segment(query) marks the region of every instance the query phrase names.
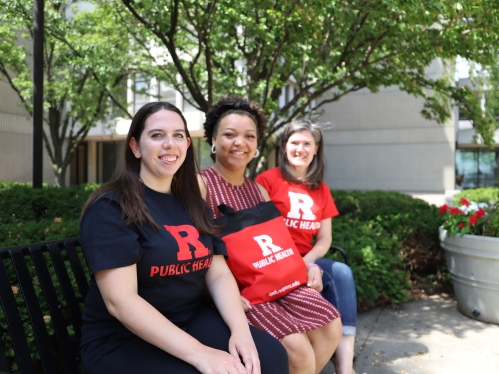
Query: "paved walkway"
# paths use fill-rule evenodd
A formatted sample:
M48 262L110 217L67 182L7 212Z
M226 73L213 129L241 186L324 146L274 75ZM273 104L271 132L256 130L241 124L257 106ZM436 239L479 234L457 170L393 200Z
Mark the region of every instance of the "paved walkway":
M499 325L489 324L470 319L459 312L455 301L451 296L438 295L403 304L398 308L378 308L365 313L359 313L358 320L356 346L356 357L354 367L356 374L499 374ZM329 364L320 374L334 374L334 367Z

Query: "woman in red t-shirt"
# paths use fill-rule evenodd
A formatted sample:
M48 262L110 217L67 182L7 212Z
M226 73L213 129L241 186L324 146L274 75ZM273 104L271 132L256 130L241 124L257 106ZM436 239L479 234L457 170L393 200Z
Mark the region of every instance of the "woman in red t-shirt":
M264 172L256 178L256 182L263 186L283 216L297 247L308 266L319 266L323 271L323 286L322 295L338 309L342 316L343 334L336 351L336 374L353 374L353 356L356 327L356 294L353 276L350 268L345 264L321 258L327 253L332 241L332 219L338 212L328 187L323 181L324 173L323 144L321 129L308 119L301 119L291 123L283 131L279 153L279 167Z

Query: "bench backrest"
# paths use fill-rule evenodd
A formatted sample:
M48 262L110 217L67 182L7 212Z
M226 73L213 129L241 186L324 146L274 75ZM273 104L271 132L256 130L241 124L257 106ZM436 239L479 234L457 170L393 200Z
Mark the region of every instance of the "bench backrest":
M54 241L0 249L1 258L0 267L0 299L4 316L0 316L0 373L9 372L17 366L17 371L21 373L80 373L79 354L79 345L81 337L81 320L83 303L88 291L87 267L82 253L79 237Z

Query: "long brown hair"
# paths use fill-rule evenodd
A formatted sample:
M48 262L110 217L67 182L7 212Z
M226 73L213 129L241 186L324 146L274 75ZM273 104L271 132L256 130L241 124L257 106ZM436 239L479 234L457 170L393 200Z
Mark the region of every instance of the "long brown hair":
M125 224L146 224L158 230L159 226L154 220L144 202L145 189L140 177L141 160L135 157L129 145L132 137L139 142L148 117L162 109L177 113L183 121L187 137L190 138L186 121L181 111L173 105L167 102L152 102L146 104L138 110L132 120L123 153L124 165L122 171L114 180L98 189L91 195L83 206L80 221L89 207L102 197L109 194L116 197L122 210ZM173 177L171 188L172 192L181 203L192 220L194 225L201 234L218 234L219 229L211 223L207 213L206 206L200 192L197 177L198 167L192 143L187 149L186 157L183 163Z
M278 160L280 171L282 175L287 181L298 184L305 183L311 190L319 188L324 178L324 169L325 165L323 147L323 138L321 129L310 119L302 118L293 121L284 128L281 138ZM309 131L318 147L317 153L308 168L306 176L303 180L299 180L293 176L286 152L286 145L290 137L295 133L303 131Z

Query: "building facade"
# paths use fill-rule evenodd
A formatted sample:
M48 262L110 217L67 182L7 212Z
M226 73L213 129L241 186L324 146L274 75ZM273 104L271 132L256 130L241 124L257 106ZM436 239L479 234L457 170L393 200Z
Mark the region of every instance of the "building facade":
M326 106L319 122L329 122L324 131L325 149L327 164L327 172L326 181L332 189L359 190L390 190L414 194L445 194L445 190L455 190L455 181L456 119L454 113L444 125L424 119L420 112L423 108L423 100L402 92L396 87L384 87L377 94L364 90L348 94L339 101ZM427 76L437 77L443 74L444 67L436 60L427 70Z
M18 104L19 99L8 83L0 80L0 180L6 181L31 182L33 173L32 169L33 159L33 126L31 118L29 114L23 107ZM52 168L46 151L44 148L43 165L43 182L53 184L55 181L53 175Z

